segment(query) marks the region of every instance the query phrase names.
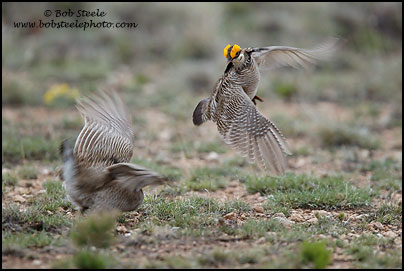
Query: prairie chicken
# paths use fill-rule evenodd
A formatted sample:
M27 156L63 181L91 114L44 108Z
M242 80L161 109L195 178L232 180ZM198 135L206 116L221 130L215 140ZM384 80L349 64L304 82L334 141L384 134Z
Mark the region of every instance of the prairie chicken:
M269 120L259 112L256 106L256 100L263 101L256 95L260 78L260 70L284 66L301 67L306 67L328 57L335 48L338 40L333 38L313 49L309 50L284 46L276 46L242 49L237 45L227 45L224 49L224 56L228 60L226 69L213 88L211 96L200 101L193 113L193 123L198 126L208 120L216 122L218 130L224 141L245 156L252 162L256 161L260 167L278 174L283 173L286 168L286 159L284 154L291 155L283 135L273 122Z
M134 145L134 133L130 119L120 98L115 94L108 94L101 92L98 96L81 100L77 106L85 122L84 126L77 138L73 147L71 141L65 140L61 145L60 150L63 162L61 177L69 200L78 207L82 212L88 209L93 210L108 210L131 211L136 209L143 201L144 196L142 188L148 185L162 184L169 180L158 174L136 165L128 163L132 157Z

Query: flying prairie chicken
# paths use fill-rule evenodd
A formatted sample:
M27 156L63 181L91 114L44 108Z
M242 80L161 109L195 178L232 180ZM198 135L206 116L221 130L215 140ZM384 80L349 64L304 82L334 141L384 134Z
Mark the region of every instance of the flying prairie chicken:
M291 155L285 139L280 130L269 120L259 112L256 106L256 100L263 101L256 95L260 78L260 70L285 66L300 67L304 68L321 60L328 58L337 47L338 39L333 37L315 48L310 50L284 46L274 46L242 49L236 44L232 46L228 45L224 48L224 56L228 60L226 69L213 88L211 96L200 101L193 113L193 123L198 126L208 120L216 122L218 130L226 144L230 145L252 162L256 161L261 168L268 170L277 174L283 173L287 166L286 159L284 154Z
M80 101L77 107L83 118L85 123L73 146L70 141L66 140L61 144L60 150L63 162L61 177L69 200L78 207L82 212L88 209L92 210L108 210L131 211L136 209L143 201L144 196L142 188L148 185L163 184L169 180L156 173L136 165L128 163L132 157L134 145L134 131L132 127L130 118L126 111L123 103L116 93L107 94L102 92L92 98L85 98Z

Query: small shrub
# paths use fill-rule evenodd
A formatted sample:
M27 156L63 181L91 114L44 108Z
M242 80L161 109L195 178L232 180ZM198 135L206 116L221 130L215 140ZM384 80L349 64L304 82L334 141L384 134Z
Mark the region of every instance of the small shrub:
M71 237L73 241L76 245L80 247L87 246L93 246L101 248L106 248L110 246L114 238L113 230L115 226L115 222L116 216L112 213L107 213L97 214L95 213L78 222L74 227L71 232Z
M74 255L72 260L76 268L83 269L104 269L108 267L108 260L105 256L98 253L97 253L84 250L79 252Z
M327 250L325 242L315 242L311 243L307 242L304 242L301 248L301 255L303 263L309 263L314 265L314 268L318 269L322 269L326 267L330 262L331 258L331 251Z

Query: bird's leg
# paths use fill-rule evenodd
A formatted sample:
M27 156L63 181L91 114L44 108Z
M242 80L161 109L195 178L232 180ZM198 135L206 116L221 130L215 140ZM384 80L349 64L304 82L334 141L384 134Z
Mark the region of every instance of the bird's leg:
M263 99L256 95L255 97L254 95L254 98L252 100L254 104L255 105L256 105L256 101L254 100L260 100L258 101L263 102Z

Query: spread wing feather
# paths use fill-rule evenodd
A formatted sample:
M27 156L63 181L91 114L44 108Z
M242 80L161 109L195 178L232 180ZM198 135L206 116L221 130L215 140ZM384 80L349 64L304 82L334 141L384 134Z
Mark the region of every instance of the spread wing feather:
M284 138L282 134L274 124L263 116L245 93L240 86L235 88L231 96L226 97L222 97L226 101L218 114L221 114L220 121L217 122L218 128L226 143L230 145L241 153L240 154L248 158L252 162L256 161L260 167L279 174L285 171L286 167L286 160L284 154L291 154Z
M115 93L110 93L100 92L99 95L92 98L85 98L78 102L77 108L81 114L84 120L84 126L77 138L74 149L74 153L79 162L84 160L87 166L93 166L101 164L106 166L118 162L128 162L132 157L134 145L133 143L134 137L134 132L131 124L131 120L125 110L124 104Z
M256 61L260 69L266 70L286 66L290 66L296 68L302 67L307 68L311 65L316 64L320 60L324 60L330 57L337 48L339 39L337 38L330 38L316 47L311 50L292 47L284 46L272 46L259 48L255 48L252 54Z

